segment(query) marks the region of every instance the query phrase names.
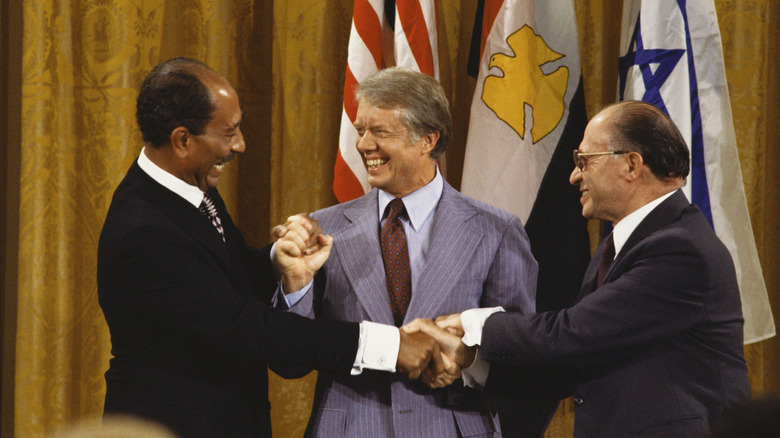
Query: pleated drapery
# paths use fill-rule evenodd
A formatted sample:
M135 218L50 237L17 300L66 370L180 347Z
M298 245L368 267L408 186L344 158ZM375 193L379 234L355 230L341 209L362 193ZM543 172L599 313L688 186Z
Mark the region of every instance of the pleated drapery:
M231 213L251 243L262 246L270 241L270 228L291 214L318 209L336 203L331 187L338 138L346 56L353 0L230 0L23 0L20 7L3 0L0 43L13 56L13 41L20 41L21 52L2 64L3 121L9 126L2 135L0 158L9 169L2 178L3 299L2 320L2 436L44 437L65 425L101 414L111 341L98 303L95 278L97 240L112 192L143 146L135 124L135 100L140 81L159 61L180 55L203 60L234 84L242 103L247 152L227 168L219 188ZM776 321L780 305L780 191L771 189L780 169L779 32L769 24L780 20L780 6L771 0L716 0L742 171L754 232ZM455 138L444 162L448 181L459 187L474 79L465 74L476 2L472 0L439 1L441 81L453 107ZM616 99L621 2L617 0L576 1L588 115ZM270 394L274 432L278 436L301 436L310 412L314 375L288 382L272 375ZM780 342L774 339L745 347L754 395L780 394ZM573 410L569 401L563 403L545 436L571 437ZM598 241L599 223L590 223L592 241Z

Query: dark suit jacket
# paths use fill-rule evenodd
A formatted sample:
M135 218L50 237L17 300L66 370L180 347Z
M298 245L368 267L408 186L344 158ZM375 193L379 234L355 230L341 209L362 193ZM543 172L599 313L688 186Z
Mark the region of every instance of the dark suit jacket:
M131 414L157 421L171 428L181 436L217 436L248 437L271 436L266 362L282 366L294 364L314 367L342 374L348 373L355 358L359 331L356 323L310 320L293 314L272 310L266 305L276 287L267 249L259 250L248 246L228 214L216 189L210 192L222 221L226 238L225 244L206 216L190 203L154 181L135 163L116 190L100 238L98 252L98 295L111 335L113 357L105 376L107 386L105 413Z
M575 403L575 437L707 437L711 425L727 406L749 398L749 385L743 351L743 319L735 271L730 255L697 207L689 203L680 190L652 211L634 231L612 264L602 287L594 289L602 247L598 249L586 273L578 302L568 309L534 315L498 314L491 316L485 324L480 352L483 358L492 363L487 390L507 389L524 390L530 385L516 365L534 365L537 369L556 369L570 380Z

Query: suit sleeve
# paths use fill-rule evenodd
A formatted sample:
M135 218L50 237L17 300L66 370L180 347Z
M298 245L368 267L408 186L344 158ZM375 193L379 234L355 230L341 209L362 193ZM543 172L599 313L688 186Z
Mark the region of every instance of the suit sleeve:
M573 306L560 311L529 315L514 313L494 314L486 321L482 337L481 352L487 361L523 365L562 366L578 368L600 365L632 355L636 348L644 348L651 343L669 338L703 322L705 315L705 300L709 290L715 287L706 267L706 252L714 249L677 233L668 233L665 237L653 239L631 253L615 268L624 271L619 277L586 296Z
M345 374L349 372L356 354L359 328L356 323L329 321L314 321L282 311L275 311L262 302L266 297L262 294L258 297L245 295L225 274L225 267L195 242L175 230L148 225L134 230L125 236L118 250L118 260L113 274L121 288L109 305L115 305L129 318L135 318L166 327L188 341L209 345L216 355L243 360L248 358L290 365L303 365ZM252 252L251 263L263 263L264 252Z

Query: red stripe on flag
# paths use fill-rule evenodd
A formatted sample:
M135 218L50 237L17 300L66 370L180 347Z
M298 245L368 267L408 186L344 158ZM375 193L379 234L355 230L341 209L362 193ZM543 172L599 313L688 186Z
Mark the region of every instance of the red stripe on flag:
M420 71L432 76L434 75L434 67L433 54L428 33L428 30L421 7L417 0L396 0L396 6L398 15L408 42Z
M483 12L483 17L481 41L480 52L480 60L484 52L486 41L491 31L496 18L502 6L504 0L485 0Z
M357 105L354 99L354 91L358 84L358 82L354 76L348 65L347 67L345 77L343 104L346 113L350 120L350 121L354 122L356 117Z
M334 169L333 191L339 202L345 202L359 197L365 194L363 189L360 183L342 157L338 149Z
M363 42L367 47L372 55L378 69L382 69L383 65L382 52L382 24L373 7L369 4L367 0L355 0L354 5L353 22L357 32Z

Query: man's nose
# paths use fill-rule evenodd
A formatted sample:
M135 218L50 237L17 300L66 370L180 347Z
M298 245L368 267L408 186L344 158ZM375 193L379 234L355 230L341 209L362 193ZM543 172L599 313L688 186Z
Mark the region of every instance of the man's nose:
M362 136L358 136L356 140L356 146L358 150L362 152L371 150L375 149L375 143L372 138L370 134L366 132Z
M569 180L570 184L574 185L578 185L579 183L582 179L582 172L575 166L570 176Z
M239 128L237 134L237 138L233 145L232 146L232 150L235 152L242 153L244 152L246 147L244 138L242 133Z

